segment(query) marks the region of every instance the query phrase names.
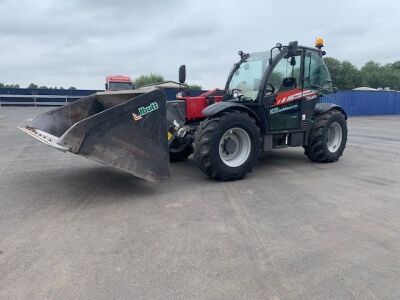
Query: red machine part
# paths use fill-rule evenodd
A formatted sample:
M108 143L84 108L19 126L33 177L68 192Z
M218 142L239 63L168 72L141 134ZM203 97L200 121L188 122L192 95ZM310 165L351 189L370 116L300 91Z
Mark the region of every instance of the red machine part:
M298 89L294 89L287 91L279 92L276 97L275 101L274 106L277 106L289 103L304 97L310 98L310 99L317 95L315 91L304 89L306 90Z
M205 117L202 113L203 109L212 104L223 100L223 91L219 89L214 89L195 97L191 97L187 96L178 97L178 99L185 100L186 106L186 120L191 121L201 119ZM312 99L317 95L316 92L311 90L294 89L287 91L279 92L276 97L275 102L273 106L278 106L290 103L304 97Z
M123 90L130 90L134 87L130 77L129 76L119 75L110 75L106 77L106 80L105 89L110 91Z
M129 83L131 82L131 78L129 76L121 75L110 75L106 77L106 81L107 83L112 82L125 82Z
M212 104L217 102L221 102L223 99L223 91L219 89L214 89L195 97L183 96L177 98L180 99L185 100L186 106L186 120L191 121L199 119L203 119L205 117L202 113L203 109Z

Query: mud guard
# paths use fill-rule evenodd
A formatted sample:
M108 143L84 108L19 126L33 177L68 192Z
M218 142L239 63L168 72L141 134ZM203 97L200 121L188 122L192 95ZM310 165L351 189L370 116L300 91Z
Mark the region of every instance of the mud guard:
M154 182L162 181L169 176L169 159L167 135L166 104L165 93L158 89L144 90L139 89L131 91L103 92L86 97L67 105L43 114L34 119L28 126L20 129L40 141L61 151L68 151L132 174L137 177Z
M314 112L317 114L321 114L326 112L332 109L335 109L340 111L344 114L346 121L347 119L347 115L344 109L338 105L331 103L317 103L315 107Z
M254 117L257 121L261 121L258 115L252 110L246 106L239 103L224 101L226 102L221 102L215 103L203 109L202 114L205 116L212 116L224 111L231 110L229 109L234 109L243 111L247 112L250 116Z

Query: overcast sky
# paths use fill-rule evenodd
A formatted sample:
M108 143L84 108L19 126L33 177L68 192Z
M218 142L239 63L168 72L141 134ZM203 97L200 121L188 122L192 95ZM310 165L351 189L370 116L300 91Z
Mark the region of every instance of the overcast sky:
M380 0L293 1L289 0L241 0L204 1L164 0L121 0L117 1L103 0L0 0L0 83L18 83L24 88L31 82L41 85L69 87L73 86L84 89L101 89L104 85L105 76L109 74L122 74L134 77L152 72L162 74L168 80L177 80L177 71L180 64L187 64L187 82L201 85L205 88L222 87L233 63L238 60L237 51L241 49L247 52L269 49L278 42L285 44L293 39L304 45L313 45L316 36L323 36L328 55L340 59L347 59L359 66L370 60L386 63L400 59L400 42L398 31L400 27L400 2Z

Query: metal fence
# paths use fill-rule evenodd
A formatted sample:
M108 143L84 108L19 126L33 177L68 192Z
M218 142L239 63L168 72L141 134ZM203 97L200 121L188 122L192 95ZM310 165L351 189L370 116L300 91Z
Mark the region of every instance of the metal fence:
M380 115L391 115L400 114L400 92L392 91L338 91L340 92L323 97L322 98L321 102L334 103L343 107L349 116L357 116Z
M97 92L97 90L78 90L44 89L26 89L4 88L0 88L0 105L19 105L40 106L63 105L75 101L80 98Z
M391 115L400 114L400 92L390 91L354 91L340 91L334 94L322 97L321 102L328 102L337 104L344 108L349 116L385 115ZM66 90L44 89L18 89L0 88L0 105L26 105L37 106L44 105L48 106L53 105L64 105L85 96L98 92L98 90ZM168 101L176 99L176 94L182 90L174 88L163 88ZM187 92L191 96L197 96L205 91L192 90Z
M100 91L101 90L66 90L44 89L24 89L4 88L0 88L0 105L27 106L57 106L64 105L77 100L82 97L87 96ZM176 88L162 88L166 95L167 100L175 100L177 93L183 90ZM190 90L186 92L191 96L197 96L206 91L198 90Z

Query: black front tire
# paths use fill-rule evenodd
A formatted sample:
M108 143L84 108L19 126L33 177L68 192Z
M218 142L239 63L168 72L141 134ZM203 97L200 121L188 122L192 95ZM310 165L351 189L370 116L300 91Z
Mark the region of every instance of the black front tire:
M246 113L238 111L229 111L216 116L211 117L203 121L200 125L196 133L194 145L195 151L195 157L201 170L210 178L222 181L230 181L242 179L248 173L252 171L258 160L261 150L261 140L259 127L256 124L255 120ZM250 139L250 148L248 156L243 163L237 166L233 167L226 164L221 157L220 152L220 142L223 136L232 128L239 128L245 131Z
M328 163L337 161L343 154L346 145L347 139L347 123L344 115L341 111L337 110L331 110L327 112L316 116L316 118L313 124L313 127L309 135L309 144L304 147L305 151L305 154L311 161L324 163ZM334 151L330 151L328 145L328 131L330 128L332 123L336 123L340 125L342 136L340 143Z
M179 149L171 148L170 147L169 154L170 162L179 162L186 161L190 155L194 152L194 148L193 148L192 144L187 144Z

